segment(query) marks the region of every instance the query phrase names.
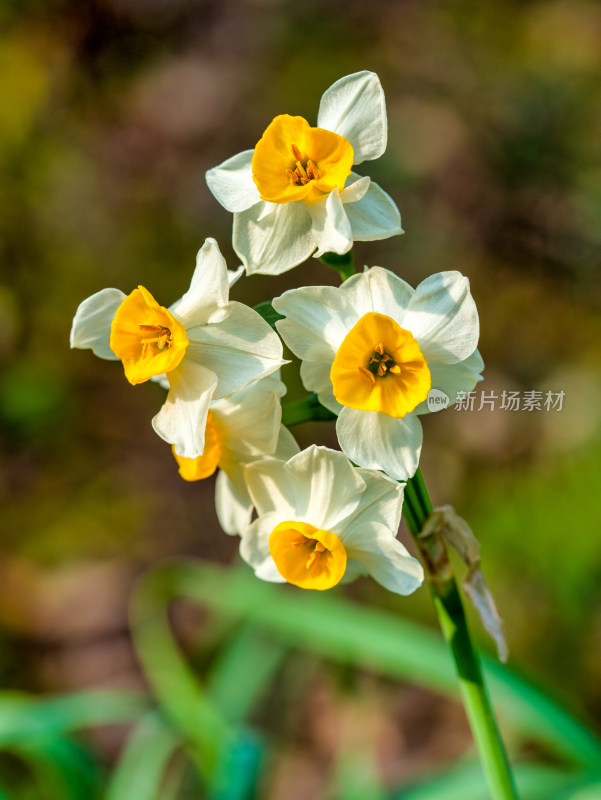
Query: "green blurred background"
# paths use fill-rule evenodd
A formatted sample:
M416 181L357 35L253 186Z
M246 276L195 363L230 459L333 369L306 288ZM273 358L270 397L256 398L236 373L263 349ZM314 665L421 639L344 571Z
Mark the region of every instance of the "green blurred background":
M452 502L482 541L484 570L503 614L514 668L524 672L580 715L601 726L601 503L601 344L599 264L601 245L601 4L585 0L542 2L438 2L223 0L4 0L0 6L0 241L2 272L0 283L0 495L2 518L0 679L4 688L44 693L94 687L143 686L128 634L127 602L134 581L149 565L174 554L233 563L238 543L221 533L213 510L213 479L192 485L180 481L168 446L155 436L149 422L163 400L160 387L127 385L119 365L67 348L71 320L80 300L109 285L128 292L141 282L166 306L188 287L196 252L207 236L216 237L231 269L238 263L231 246L231 216L213 199L204 182L205 170L255 143L276 113L302 114L314 125L320 96L340 76L367 68L379 73L388 104L389 142L386 156L361 168L394 197L402 213L405 236L355 246L358 264L386 266L415 284L433 272L456 267L469 276L480 313L486 391L565 391L562 411L448 411L426 420L422 467L435 503ZM364 674L350 693L344 680L315 658L300 653L281 675L261 722L280 744L267 796L296 800L282 774L295 774L301 799L319 786L341 727L361 729L370 720L382 773L388 782L450 763L470 746L461 707L415 687L401 687ZM254 305L298 284L337 283L336 274L314 260L278 278L246 277L232 290L233 298ZM338 593L435 625L427 591L401 601L365 579ZM295 428L301 447L315 441L336 447L331 423ZM93 744L108 763L120 747L123 731L102 731ZM303 395L295 366L286 368L292 399ZM201 623L183 609L180 624L185 633Z

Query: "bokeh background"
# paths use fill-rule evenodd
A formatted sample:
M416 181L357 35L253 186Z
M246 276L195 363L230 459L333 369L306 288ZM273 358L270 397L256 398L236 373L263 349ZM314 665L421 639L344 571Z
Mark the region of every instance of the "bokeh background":
M357 263L389 267L414 284L440 269L458 268L469 277L480 313L485 392L565 391L562 411L448 411L427 420L422 466L436 504L450 502L470 523L482 543L484 571L504 616L513 665L599 729L601 722L601 504L601 342L599 268L601 247L601 4L587 0L452 2L326 0L4 0L0 6L0 253L0 502L2 507L0 678L3 688L41 693L145 685L132 649L126 612L132 584L148 566L175 554L233 564L238 542L221 534L213 509L213 478L194 485L180 481L168 446L154 435L149 422L163 400L160 387L127 385L118 364L99 361L89 351L69 351L70 322L81 299L109 285L128 292L141 282L166 306L187 289L197 251L207 236L216 237L231 269L239 264L231 246L231 216L213 199L204 182L205 170L255 143L276 113L302 114L314 125L320 96L340 76L366 68L380 74L390 115L386 156L361 168L393 196L402 213L405 236L356 246ZM277 758L264 792L269 799L318 797L342 728L373 731L382 773L388 784L451 763L471 747L462 707L416 687L395 685L363 672L351 692L332 666L299 653L280 675L262 722L277 745ZM232 291L233 298L254 305L298 284L337 283L336 274L315 260L282 276L243 278ZM427 591L399 601L367 579L339 592L435 626ZM313 423L294 430L302 447L313 441L336 446L331 423ZM93 746L107 764L115 757L125 734L117 729L94 734ZM303 395L294 364L284 373L292 400ZM202 633L202 622L182 611L181 628ZM492 649L473 617L483 649ZM294 775L295 795L283 775Z

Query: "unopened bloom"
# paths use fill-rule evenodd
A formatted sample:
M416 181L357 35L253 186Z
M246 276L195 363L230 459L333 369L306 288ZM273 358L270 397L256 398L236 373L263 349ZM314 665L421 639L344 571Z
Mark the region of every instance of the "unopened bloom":
M227 534L238 534L250 524L253 505L246 486L244 475L244 465L270 455L284 461L298 452L299 448L291 433L281 423L281 398L286 391L286 386L274 374L248 386L228 397L211 402L205 432L205 445L203 454L195 459L188 459L174 453L181 477L190 482L207 478L219 469L215 489L216 512L222 527Z
M131 384L164 378L170 387L165 404L153 420L153 427L159 436L173 445L179 455L194 459L203 453L207 417L211 400L222 398L275 371L282 365L282 346L280 340L258 313L243 304L229 301L229 282L239 274L229 272L215 240L207 239L197 256L196 266L188 292L168 309L159 305L148 290L140 286L127 296L118 289L105 289L89 297L79 306L73 321L70 340L72 348L89 348L101 358L122 361L126 377Z
M362 466L382 470L397 480L405 480L416 472L422 441L422 427L416 416L441 407L428 407L427 398L431 388L444 392L452 405L459 391L471 391L480 378L483 362L477 350L479 323L476 307L470 292L468 279L455 270L431 275L415 289L390 271L374 266L362 274L353 276L338 287L304 287L288 291L273 301L274 308L287 318L276 323L278 331L292 352L301 359L301 378L308 391L317 393L321 403L338 415L336 429L340 446L352 461Z
M233 245L248 273L279 274L306 260L313 253L317 258L328 252L343 254L350 250L354 240L368 241L386 238L402 233L399 211L390 197L368 177L361 177L352 171L352 166L381 156L385 151L387 140L387 121L384 95L378 76L371 72L363 71L344 77L332 85L321 98L316 128L301 116L279 115L269 125L254 150L243 151L207 172L207 184L218 201L229 211L234 213Z
M403 486L391 480L381 473L366 469L355 469L343 453L312 445L285 463L272 459L259 460L245 467L246 481L258 517L242 534L240 554L254 569L257 576L265 580L292 583L302 588L324 590L367 573L390 591L405 595L417 589L423 580L423 570L420 564L396 538L402 510Z

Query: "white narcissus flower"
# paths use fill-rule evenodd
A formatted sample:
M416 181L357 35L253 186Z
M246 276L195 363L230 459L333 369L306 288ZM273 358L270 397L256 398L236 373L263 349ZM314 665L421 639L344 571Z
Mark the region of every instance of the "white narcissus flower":
M351 249L354 241L373 241L402 233L400 214L393 200L375 183L352 172L352 166L382 156L387 145L387 123L384 93L376 73L363 71L342 78L332 85L321 98L316 127L311 127L303 117L284 114L276 117L267 128L254 150L242 151L206 173L208 187L222 206L234 214L233 245L248 273L279 274L303 262L313 253L317 258L327 252L345 254Z
M353 462L362 466L382 470L396 480L405 480L414 474L418 466L422 440L422 428L417 416L442 407L425 402L431 388L443 391L453 405L459 391L471 391L480 379L483 362L478 350L479 319L467 278L455 271L438 273L427 278L415 289L390 271L373 266L362 274L354 275L338 287L305 287L288 291L273 301L273 307L286 318L276 323L278 331L292 352L302 360L301 377L306 388L317 394L320 402L338 416L336 427L340 447Z
M99 357L111 360L122 360L126 377L133 385L166 376L169 392L165 403L153 420L153 427L159 436L174 446L179 455L194 459L203 453L206 423L211 400L222 398L275 371L283 364L281 341L256 311L240 303L229 301L229 284L241 274L228 271L215 239L207 239L197 256L196 266L188 292L168 309L159 305L146 288L140 286L127 296L116 288L105 289L82 301L74 317L70 340L71 348L90 348Z
M281 397L286 393L286 387L276 375L270 375L230 396L211 403L205 431L205 445L203 454L195 459L184 458L174 453L181 477L190 482L207 478L219 468L215 489L216 510L222 528L229 534L238 534L250 524L253 506L244 478L244 465L270 455L285 461L300 451L293 436L281 423Z
M354 468L343 453L313 445L284 463L272 458L256 461L245 467L246 482L258 516L242 534L240 550L242 557L254 568L256 576L269 581L286 581L302 588L324 590L367 573L390 591L404 595L413 592L423 581L423 567L396 538L402 510L403 486L372 470Z

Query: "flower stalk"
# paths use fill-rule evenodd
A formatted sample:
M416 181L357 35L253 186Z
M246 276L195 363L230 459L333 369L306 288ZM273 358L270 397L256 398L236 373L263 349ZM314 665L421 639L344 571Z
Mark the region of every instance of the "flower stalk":
M353 275L356 272L354 264L354 254L352 248L350 251L342 255L330 252L324 253L319 259L322 263L331 268L336 270L340 274L342 282Z
M442 574L429 574L429 587L441 628L455 663L461 694L492 798L496 800L515 800L518 796L505 749L484 680L478 656L471 639L460 593L453 573L449 570ZM403 512L406 523L420 551L424 551L424 544L419 535L433 507L420 469L407 483ZM422 552L424 564L427 574L432 554L428 552Z

